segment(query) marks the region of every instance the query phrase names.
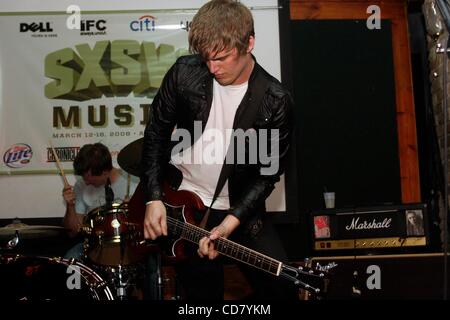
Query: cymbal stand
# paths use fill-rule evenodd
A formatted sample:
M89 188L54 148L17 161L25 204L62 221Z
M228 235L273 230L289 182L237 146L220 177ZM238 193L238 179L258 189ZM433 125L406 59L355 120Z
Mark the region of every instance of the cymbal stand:
M129 279L128 280L127 270L123 270L122 263L124 262L125 250L125 238L124 240L125 234L120 231L120 223L117 217L116 213L114 213L114 218L113 222L114 234L119 236L120 242L119 244L120 248L120 264L116 275L117 279L117 283L116 287L117 293L117 297L121 300L127 300L127 290ZM126 279L125 274L127 277Z

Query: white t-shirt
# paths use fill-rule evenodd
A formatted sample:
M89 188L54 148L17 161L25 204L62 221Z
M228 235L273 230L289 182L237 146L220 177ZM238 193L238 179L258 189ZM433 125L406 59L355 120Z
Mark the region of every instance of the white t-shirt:
M95 187L91 185L86 185L82 178L80 176L74 186L74 192L76 197L75 206L76 213L85 214L93 210L106 204L105 193L105 186ZM114 194L114 203L122 203L127 195L127 186L128 182L126 173L121 171L117 179L114 183L111 183L111 188ZM129 191L129 196L132 196L137 186L135 179L131 179Z
M215 79L213 85L213 97L210 114L203 133L201 137L188 149L184 151L182 156L177 158L175 161L173 156L171 162L183 173L183 180L180 186L179 190L188 190L197 194L206 206L210 206L229 144L236 112L248 88L248 82L238 85L221 86ZM227 181L213 205L214 209L226 210L230 208L228 189Z

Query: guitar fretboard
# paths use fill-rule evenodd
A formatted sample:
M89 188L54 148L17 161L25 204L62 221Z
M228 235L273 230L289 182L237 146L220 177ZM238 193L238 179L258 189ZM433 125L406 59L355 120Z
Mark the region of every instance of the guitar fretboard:
M282 263L279 261L252 250L230 240L222 237L214 240L216 250L224 255L262 270L277 276L280 274ZM194 243L198 243L201 238L209 236L210 232L189 223L178 220L169 216L167 216L168 227L173 234Z

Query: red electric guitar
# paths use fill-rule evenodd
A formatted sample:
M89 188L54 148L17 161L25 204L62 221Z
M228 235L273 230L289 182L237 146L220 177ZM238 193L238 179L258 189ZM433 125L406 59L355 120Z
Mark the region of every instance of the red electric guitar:
M297 286L319 296L326 291L328 280L327 274L321 270L320 272L304 266L296 267L287 265L277 260L255 251L225 238L219 238L214 241L216 250L221 254L274 275L288 279L294 282ZM184 240L194 243L198 243L200 239L210 234L209 232L195 225L193 217L196 211L205 212L205 207L200 198L194 193L187 191L175 191L167 186L164 189L164 194L163 203L165 204L167 212L168 240L170 243L170 254L178 260L184 256ZM139 184L129 203L129 221L141 226L139 234L143 234L143 223L145 212L145 205L143 187Z

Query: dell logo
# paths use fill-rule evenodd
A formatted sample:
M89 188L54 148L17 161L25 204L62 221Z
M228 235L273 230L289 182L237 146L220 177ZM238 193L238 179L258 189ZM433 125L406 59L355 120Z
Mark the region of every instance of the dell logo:
M34 22L30 24L26 23L20 23L20 32L26 32L30 31L35 32L53 32L53 30L51 27L51 23L49 22L42 22L36 23Z

